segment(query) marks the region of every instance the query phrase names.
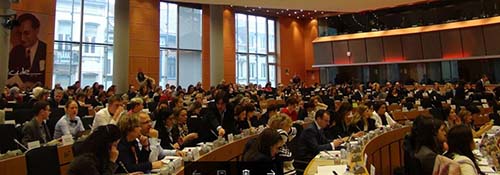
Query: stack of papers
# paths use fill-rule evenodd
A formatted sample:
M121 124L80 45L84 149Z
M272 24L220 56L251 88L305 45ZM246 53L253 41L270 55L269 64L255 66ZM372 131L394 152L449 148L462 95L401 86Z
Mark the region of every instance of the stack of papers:
M346 165L334 165L330 166L318 166L316 175L322 175L335 174L334 171L339 175L343 175L345 173L346 169Z

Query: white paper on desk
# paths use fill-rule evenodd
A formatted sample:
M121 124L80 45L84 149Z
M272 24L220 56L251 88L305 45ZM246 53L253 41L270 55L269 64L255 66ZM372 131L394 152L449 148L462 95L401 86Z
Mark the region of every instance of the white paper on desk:
M72 135L63 135L62 137L62 141L63 145L69 145L74 143L74 141Z
M495 171L489 166L479 166L481 172L486 173L495 173Z
M40 147L41 146L39 141L38 140L36 141L29 142L27 143L28 149L29 150Z
M489 165L488 162L486 158L479 158L478 160L480 161L477 162L479 166L488 166Z
M331 172L335 171L338 174L344 174L346 170L346 165L334 165L330 166L318 166L317 170L317 174L321 175L334 174Z

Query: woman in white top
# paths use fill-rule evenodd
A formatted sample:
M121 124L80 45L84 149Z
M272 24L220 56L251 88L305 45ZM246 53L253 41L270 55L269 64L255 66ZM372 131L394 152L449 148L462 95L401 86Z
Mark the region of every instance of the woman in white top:
M392 125L396 123L389 114L386 109L386 104L381 102L378 102L373 105L373 112L371 118L375 120L375 126L378 128L387 125Z
M476 175L480 174L480 170L477 164L476 160L472 151L475 147L475 144L473 140L473 135L471 129L465 125L457 125L450 129L447 136L448 147L448 151L446 154L446 156L455 161L460 165L461 174L468 175Z

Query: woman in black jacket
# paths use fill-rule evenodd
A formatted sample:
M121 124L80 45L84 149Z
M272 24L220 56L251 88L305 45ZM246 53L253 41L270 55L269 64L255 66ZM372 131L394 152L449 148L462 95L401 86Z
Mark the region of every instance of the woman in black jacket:
M249 141L246 146L243 156L243 161L256 163L252 166L258 169L252 169L252 175L254 171L257 174L264 174L272 172L276 174L283 174L283 162L279 161L275 159L279 151L279 148L283 146L284 142L279 133L275 130L270 128L266 128L257 138Z
M80 155L75 158L71 163L69 167L68 174L71 175L113 175L116 168L115 162L118 157L118 152L117 145L119 141L120 137L120 132L117 126L112 124L98 127L82 144L79 151Z

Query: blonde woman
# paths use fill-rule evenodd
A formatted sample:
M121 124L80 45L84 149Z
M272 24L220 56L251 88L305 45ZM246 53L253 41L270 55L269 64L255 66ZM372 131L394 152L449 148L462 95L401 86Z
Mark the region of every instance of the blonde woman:
M295 136L296 134L296 130L292 125L292 120L288 115L281 113L282 114L278 114L271 116L271 117L268 121L268 127L274 130L277 130L283 140L285 144L279 148L279 151L277 157L278 160L283 162L283 173L286 175L292 175L296 174L296 171L293 165L294 159L293 159L291 150L288 148L286 143L291 141Z
M365 105L360 105L356 110L356 112L350 122L348 128L348 133L354 134L355 137L358 137L362 135L361 133L370 131L376 129L375 122L375 120L371 118L372 113L372 109L369 107Z

